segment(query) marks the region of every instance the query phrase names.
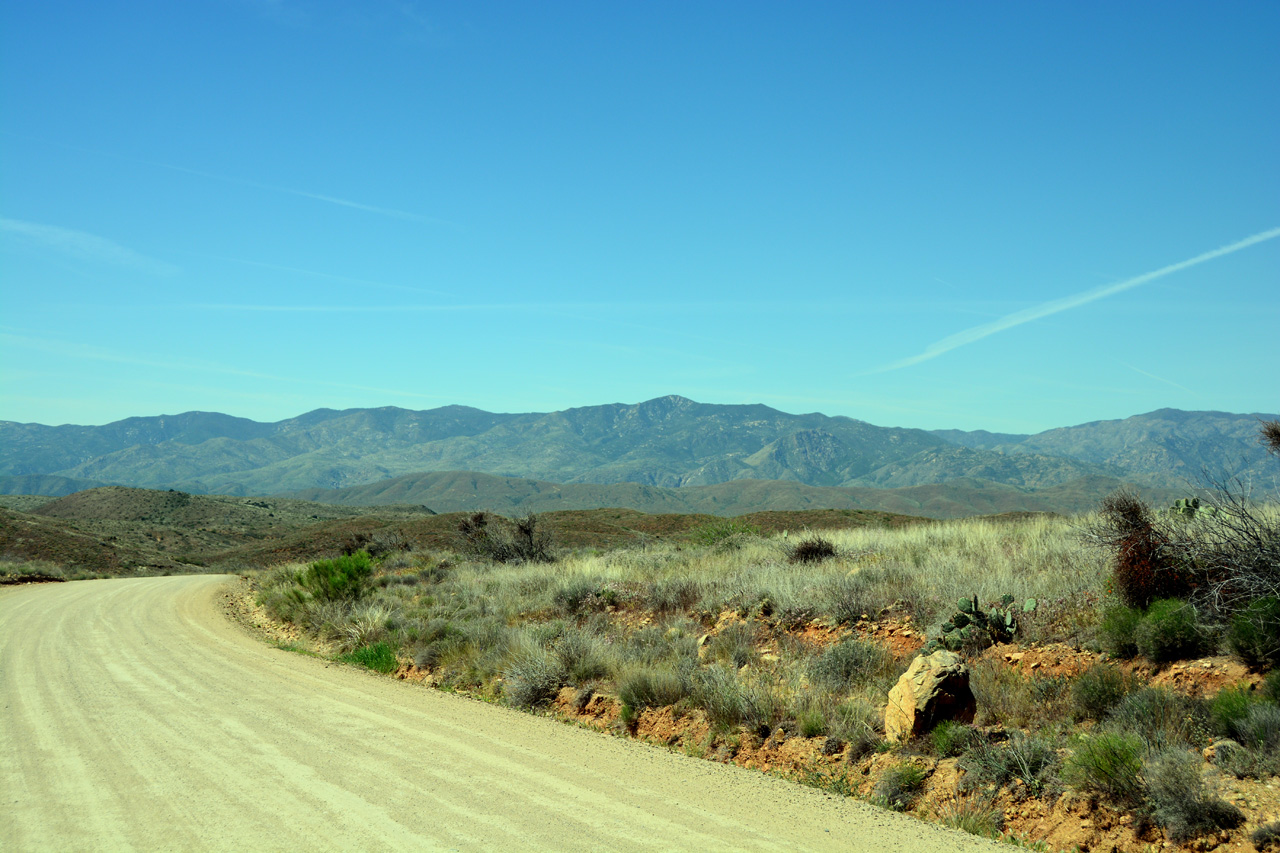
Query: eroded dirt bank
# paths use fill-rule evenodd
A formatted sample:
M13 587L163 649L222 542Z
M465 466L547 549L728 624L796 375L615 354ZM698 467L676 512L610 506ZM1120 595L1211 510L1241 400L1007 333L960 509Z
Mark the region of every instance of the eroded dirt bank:
M219 612L227 577L196 576L37 585L0 591L0 846L7 850L233 849L598 850L741 850L948 851L1008 849L994 843L738 768L694 759L279 650L259 642Z

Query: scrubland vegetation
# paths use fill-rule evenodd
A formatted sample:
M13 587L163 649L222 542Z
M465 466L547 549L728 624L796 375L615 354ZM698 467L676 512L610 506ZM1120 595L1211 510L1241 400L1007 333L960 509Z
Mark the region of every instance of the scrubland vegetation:
M864 793L889 808L914 809L931 770L915 759L953 760L960 776L955 796L929 813L958 828L999 837L1008 802L1074 792L1131 819L1135 839L1157 831L1178 842L1241 825L1246 815L1206 786L1199 750L1213 744L1217 772L1235 778L1269 778L1280 770L1280 676L1201 698L1150 681L1155 668L1180 660L1228 652L1261 673L1280 660L1280 511L1229 493L1220 505L1155 511L1129 495L1117 495L1087 519L1036 516L771 535L733 519L715 522L683 535L610 551L556 550L532 516L513 522L479 513L462 521L452 549L390 550L373 560L365 551L331 561L277 566L258 576L259 601L275 618L301 627L336 656L386 672L412 665L438 686L536 711L572 693L578 711L600 695L618 703L617 729L632 732L647 708L705 721L708 734L693 752L730 761L745 737L802 736L845 768L801 774L799 778L845 794L856 790L851 768L879 752L900 756ZM944 723L918 742L884 743L885 695L925 641L957 649L968 660L979 712L974 724ZM1003 639L1023 648L1056 647L1091 654L1092 665L1070 675L1027 672L984 650Z

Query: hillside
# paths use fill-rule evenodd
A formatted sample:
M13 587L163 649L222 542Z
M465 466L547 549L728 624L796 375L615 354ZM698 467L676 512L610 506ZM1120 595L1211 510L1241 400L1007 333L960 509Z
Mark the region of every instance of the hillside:
M1026 436L882 427L846 417L786 413L761 405L709 405L670 395L635 405L611 404L548 413L496 414L456 405L420 412L395 408L320 410L269 425L213 413L130 419L100 427L0 423L0 493L63 495L106 483L200 494L245 495L304 493L377 484L414 473L467 471L534 482L537 486L505 486L510 495L490 494L495 506L622 505L674 511L738 512L737 506L776 508L784 495L802 503L836 501L839 506L942 506L934 512L968 514L977 505L964 493L991 492L993 504L1037 503L1045 489L1081 495L1103 480L1136 482L1151 488L1185 491L1202 469L1229 476L1272 476L1256 438L1257 416L1164 410L1119 421L1098 422ZM842 496L799 489L906 489L951 484L951 496L922 499L910 492L870 498L858 492ZM682 495L654 489L728 486L735 488ZM467 498L435 483L447 492L444 505L463 506ZM759 487L761 480L796 486ZM586 487L621 487L601 492Z
M562 484L523 478L508 478L472 472L430 472L402 476L372 484L336 490L307 489L290 495L299 499L340 505L373 507L382 504L422 504L444 512L487 510L505 514L613 507L624 507L648 513L695 513L724 516L820 508L879 511L942 518L1014 512L1044 512L1075 513L1094 509L1100 500L1123 484L1114 478L1089 477L1042 489L1023 489L979 479L957 479L947 483L897 488L851 488L808 486L794 481L738 480L706 486L671 488L633 484ZM1177 490L1144 488L1145 497L1157 503L1167 503L1183 495Z

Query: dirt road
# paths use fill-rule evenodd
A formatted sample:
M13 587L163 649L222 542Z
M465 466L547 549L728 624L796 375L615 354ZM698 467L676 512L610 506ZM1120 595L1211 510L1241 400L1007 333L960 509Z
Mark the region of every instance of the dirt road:
M948 851L1005 849L995 844L738 768L702 761L275 649L249 636L220 612L217 597L227 578L204 576L80 582L11 588L0 593L0 850L736 850Z

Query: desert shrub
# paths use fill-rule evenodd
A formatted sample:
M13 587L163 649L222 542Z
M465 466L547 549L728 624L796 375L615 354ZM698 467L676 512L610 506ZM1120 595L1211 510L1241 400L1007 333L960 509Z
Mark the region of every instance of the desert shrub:
M861 699L852 699L838 704L826 714L828 736L846 742L849 746L850 760L856 760L878 749L884 742L882 731L883 715L871 703Z
M623 705L632 708L637 712L650 707L663 707L675 704L690 694L691 686L686 675L671 667L638 667L625 672L618 680L618 696Z
M1274 703L1280 703L1280 669L1272 671L1264 680L1260 687L1259 692L1260 698L1266 701Z
M1144 687L1127 694L1114 707L1104 723L1108 729L1138 736L1152 752L1173 747L1181 748L1202 746L1208 742L1211 724L1206 704L1201 700L1159 687Z
M299 577L299 583L316 598L322 601L356 600L361 596L372 573L372 561L367 552L357 552L332 559L314 562Z
M1235 722L1235 739L1245 747L1264 753L1280 753L1280 707L1268 702L1262 702L1251 705L1243 717Z
M827 730L827 725L825 717L819 710L812 709L799 712L796 720L799 733L802 737L811 738L825 734Z
M1103 663L1096 663L1077 677L1071 688L1073 706L1076 719L1102 720L1113 707L1134 688L1133 679L1127 676L1117 668Z
M1257 700L1247 688L1238 687L1221 690L1209 703L1210 716L1214 732L1219 736L1239 740L1238 724L1248 716L1250 709Z
M816 564L835 557L837 553L834 545L828 540L819 536L814 536L803 540L796 544L789 555L789 561L793 563L809 563Z
M396 656L390 645L386 641L359 647L347 654L340 656L340 660L359 665L384 674L389 674L395 671L398 665Z
M1114 657L1128 659L1137 655L1138 651L1136 640L1137 631L1142 619L1142 612L1125 605L1117 605L1107 609L1104 613L1099 629L1101 645L1104 650Z
M1059 677L1027 677L1017 669L1007 666L1003 661L984 658L976 661L970 666L970 687L977 702L977 724L997 723L1016 728L1037 728L1071 717L1070 685L1067 679Z
M459 522L457 529L457 547L461 552L477 558L504 563L533 562L553 562L555 558L554 550L550 536L540 524L538 518L532 514L513 520L514 531L509 531L493 522L486 512L477 512Z
M970 726L951 720L945 720L940 723L930 732L929 737L934 753L941 758L954 757L959 756L975 746L980 736L977 731Z
M1208 648L1208 634L1200 622L1196 608L1188 602L1175 599L1161 599L1152 603L1135 631L1135 642L1139 652L1153 662L1160 663L1197 657Z
M1238 827L1244 820L1244 815L1235 806L1209 794L1200 775L1200 760L1194 755L1178 748L1161 751L1143 764L1147 802L1153 819L1164 828L1170 840L1180 843L1207 832Z
M1232 618L1227 638L1231 649L1247 663L1255 667L1280 664L1280 598L1273 596L1264 596L1251 602Z
M1097 541L1113 553L1112 587L1123 603L1132 607L1146 608L1155 599L1182 597L1188 590L1186 579L1173 568L1167 535L1155 527L1151 509L1135 494L1122 490L1105 498L1100 509L1100 520L1093 532Z
M958 765L965 773L961 787L968 791L979 787L999 788L1016 779L1020 779L1032 793L1038 795L1051 787L1056 779L1059 760L1052 743L1035 736L1015 732L1006 744L993 744L981 739L975 741L959 760Z
M611 661L604 644L598 635L589 630L569 628L555 641L554 650L562 664L569 682L576 685L606 677L611 669Z
M683 612L692 608L703 595L702 585L695 579L678 577L660 580L649 586L645 596L645 602L648 607L657 613Z
M847 691L855 685L864 684L885 672L892 664L892 656L880 645L855 638L847 638L812 657L808 665L808 676L812 683L831 691Z
M873 618L886 608L901 600L910 608L920 596L919 587L920 581L919 577L897 566L865 568L852 574L842 575L830 580L822 591L822 607L834 620L842 624L853 624L865 616Z
M566 678L566 671L559 657L541 648L533 647L515 657L504 672L504 682L503 695L511 705L520 708L535 708L546 704L554 699L560 687L564 685Z
M1272 822L1258 827L1250 836L1250 840L1258 851L1280 850L1280 822ZM1280 445L1280 426L1277 426L1278 433L1277 444Z
M552 599L557 608L570 617L594 609L604 609L606 605L599 593L602 584L598 578L576 577L561 584L552 595Z
M741 726L753 728L776 723L786 711L785 701L767 683L744 681L735 669L717 664L697 670L693 675L693 702L704 709L712 725L721 728Z
M758 628L752 621L727 625L706 644L706 652L709 659L724 662L740 668L755 660L757 655L754 645Z
M1144 744L1136 735L1101 730L1094 735L1081 738L1064 764L1064 776L1069 784L1079 789L1096 793L1119 805L1132 806L1141 802L1143 791L1141 779Z
M912 763L903 763L885 771L876 785L874 796L878 802L893 811L905 811L911 807L922 792L927 776L926 771L921 767Z

